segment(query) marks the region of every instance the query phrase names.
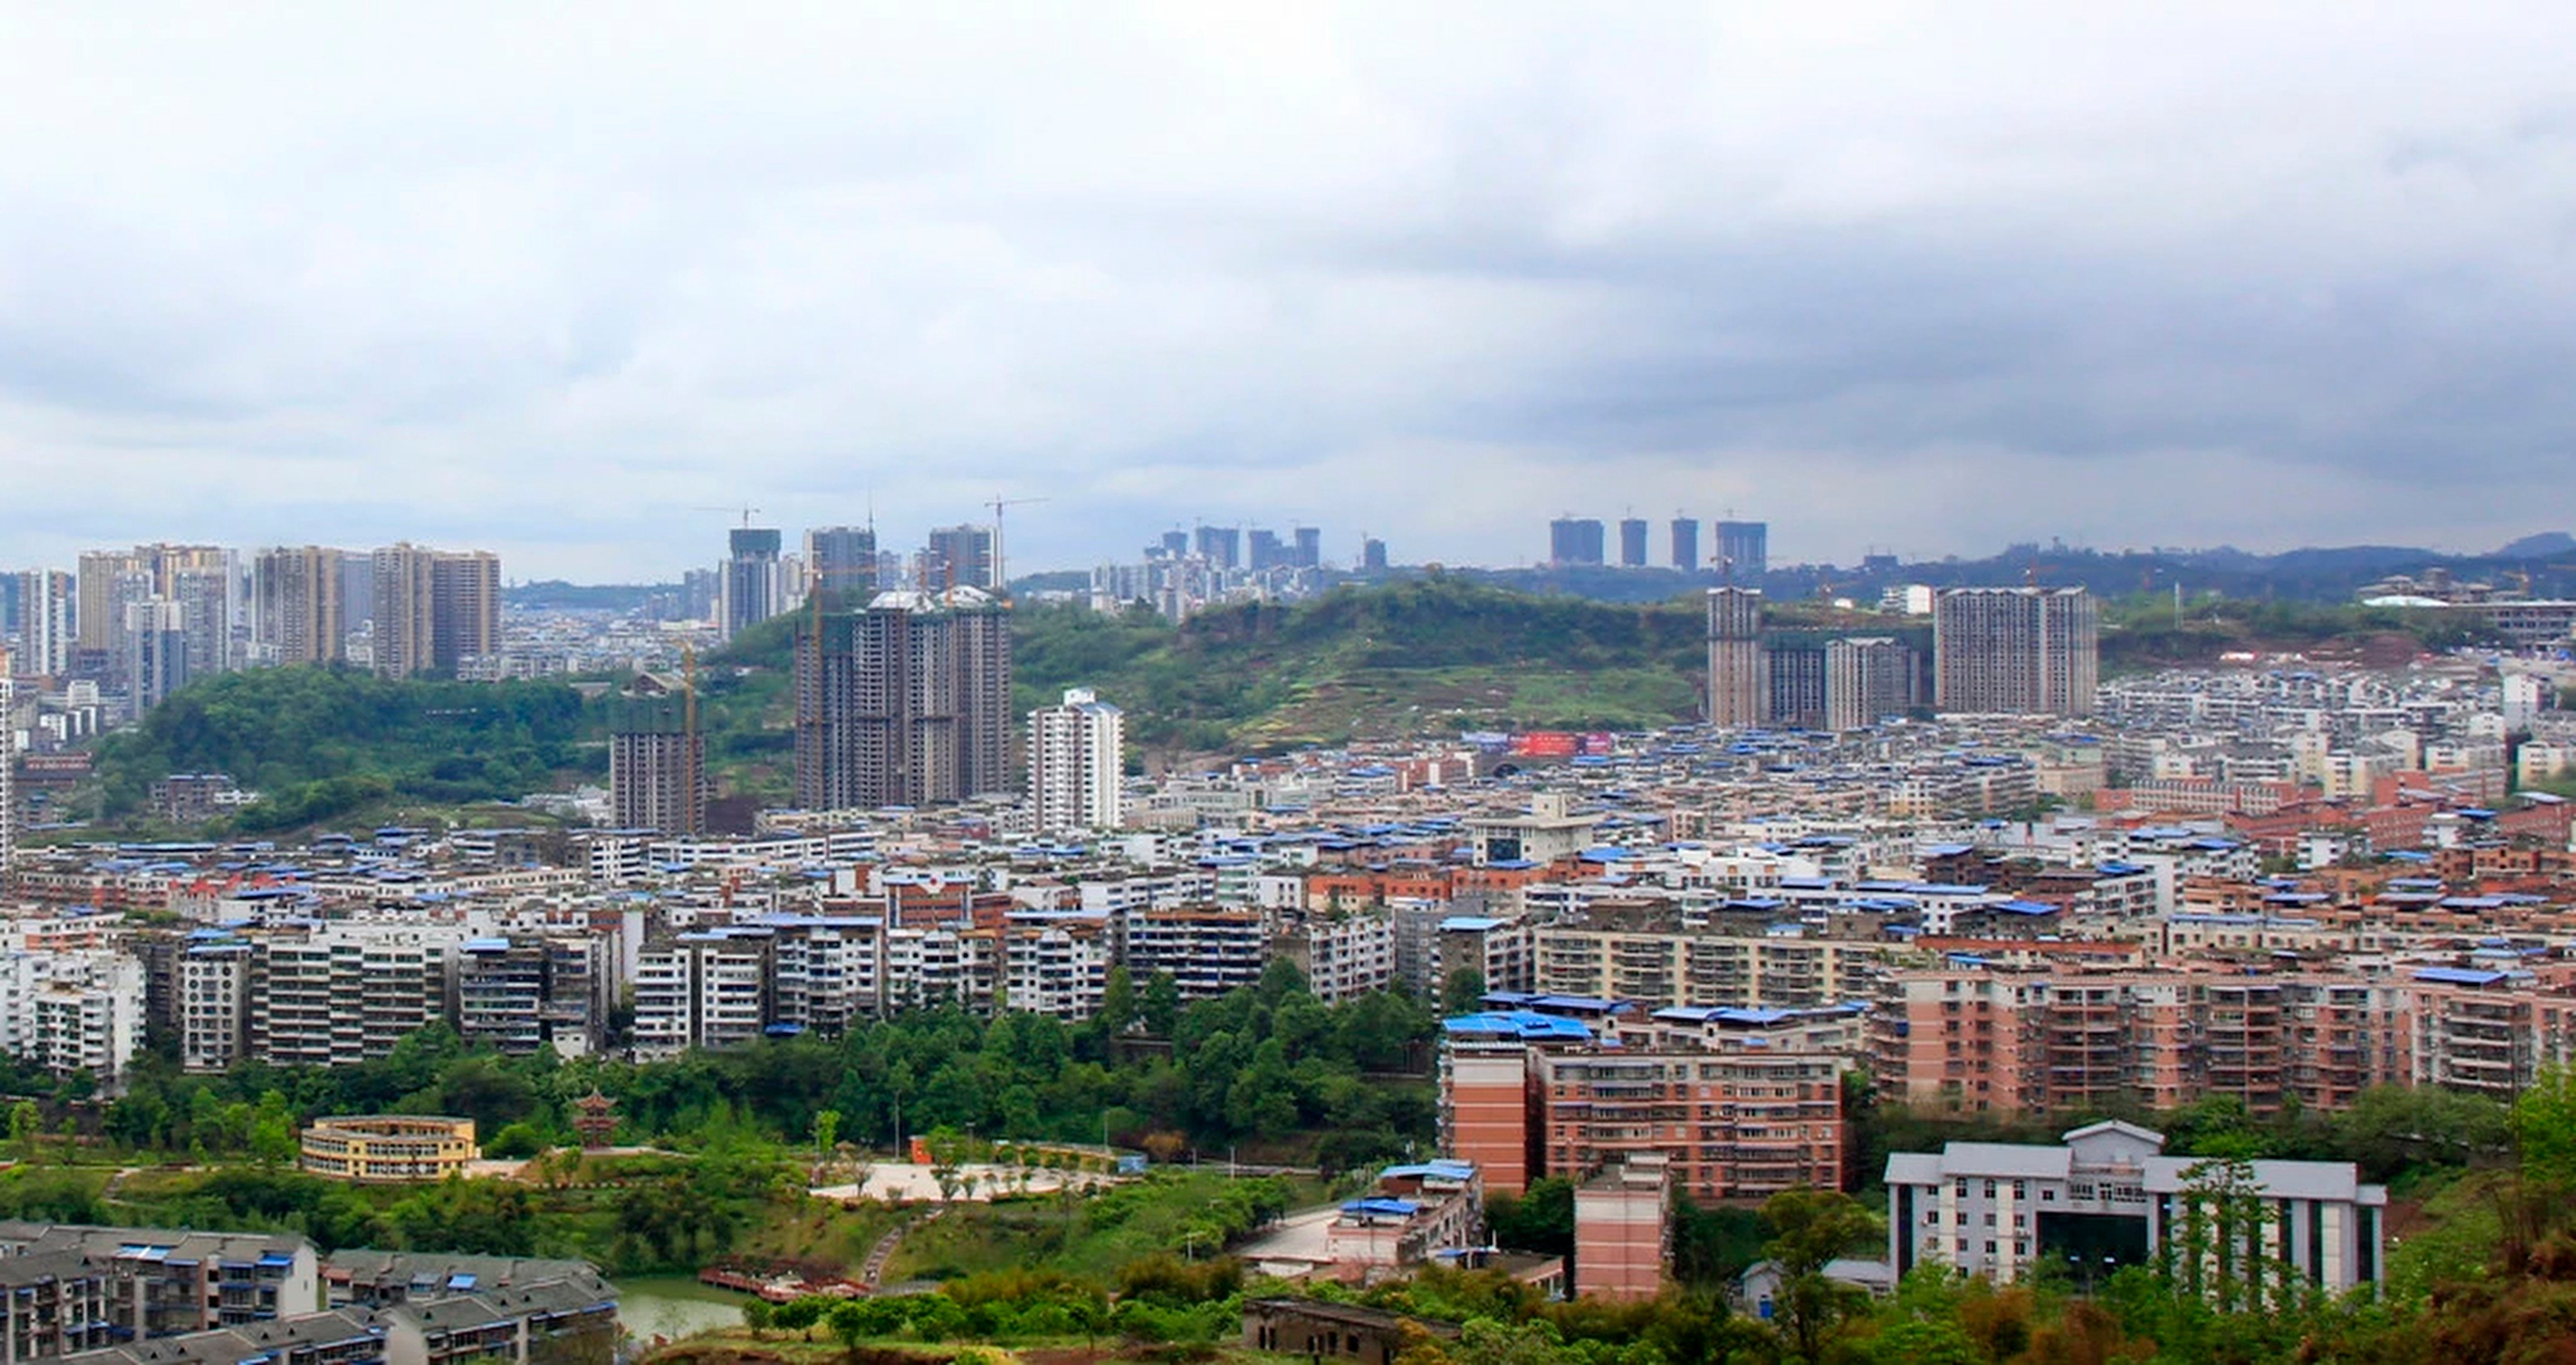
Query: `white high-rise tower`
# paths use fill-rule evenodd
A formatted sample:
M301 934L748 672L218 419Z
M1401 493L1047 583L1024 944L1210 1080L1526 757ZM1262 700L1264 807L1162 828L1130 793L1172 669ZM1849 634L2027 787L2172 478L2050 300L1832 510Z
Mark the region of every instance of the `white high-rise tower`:
M1090 689L1065 691L1061 706L1034 709L1029 715L1029 790L1039 832L1052 834L1118 827L1122 819L1123 714L1118 707L1100 702Z

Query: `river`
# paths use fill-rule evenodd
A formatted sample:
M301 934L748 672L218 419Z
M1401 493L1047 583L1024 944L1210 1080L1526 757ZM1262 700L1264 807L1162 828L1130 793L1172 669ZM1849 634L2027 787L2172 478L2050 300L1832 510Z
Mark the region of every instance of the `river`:
M742 1326L742 1306L755 1301L751 1296L703 1285L692 1277L669 1275L624 1277L614 1282L618 1292L620 1320L627 1330L642 1340L658 1336L675 1339L709 1329Z

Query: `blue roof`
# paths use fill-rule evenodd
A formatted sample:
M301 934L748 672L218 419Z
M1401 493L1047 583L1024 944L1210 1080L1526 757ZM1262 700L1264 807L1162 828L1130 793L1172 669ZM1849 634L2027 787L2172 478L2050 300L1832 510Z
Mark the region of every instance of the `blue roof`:
M1456 1017L1443 1021L1443 1032L1460 1035L1507 1034L1530 1040L1589 1041L1593 1036L1592 1031L1578 1020L1526 1011L1490 1011Z
M2511 974L2503 971L2483 971L2457 968L2431 967L2418 970L2412 974L2414 979L2439 983L2485 986L2493 985L2508 979Z

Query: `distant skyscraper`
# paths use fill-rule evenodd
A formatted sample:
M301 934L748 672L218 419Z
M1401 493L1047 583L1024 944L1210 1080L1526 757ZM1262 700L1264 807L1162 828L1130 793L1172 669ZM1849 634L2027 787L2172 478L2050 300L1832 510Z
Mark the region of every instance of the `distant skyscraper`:
M1034 709L1029 716L1029 794L1038 831L1051 835L1117 827L1122 820L1123 714L1117 707L1099 701L1089 688L1066 690L1061 706Z
M152 595L151 577L137 554L127 551L95 551L82 553L78 559L78 647L95 650L113 648L124 629L125 607Z
M1381 539L1371 537L1363 539L1361 562L1361 569L1365 572L1385 572L1389 566L1386 543Z
M610 768L612 801L617 825L625 829L646 829L677 835L705 833L706 780L703 735L691 724L689 689L686 680L647 673L640 675L613 701L610 713Z
M57 570L35 570L19 575L19 650L12 663L21 676L62 677L69 672L71 651L75 637L74 607L78 597L73 575Z
M232 633L235 566L232 554L223 551L221 562L212 566L179 568L170 573L166 597L180 606L189 656L188 666L191 677L205 677L231 670L235 663Z
M484 551L439 553L433 559L432 667L442 672L455 672L467 659L496 652L500 643L500 565L497 555Z
M1676 518L1670 524L1671 564L1675 569L1688 573L1696 573L1700 567L1699 522L1690 518Z
M1647 566L1648 556L1649 524L1643 519L1631 517L1619 521L1620 563L1623 567L1641 568Z
M1248 548L1249 566L1255 573L1289 564L1289 551L1276 532L1268 529L1251 529L1248 534Z
M1945 712L2081 715L2092 714L2098 680L2098 605L2082 588L1954 588L1940 592L1934 608L1936 705Z
M1011 792L1011 644L1009 611L978 588L955 588L942 593L882 592L864 611L829 614L799 632L795 685L797 801L807 809L840 809L953 802L980 795Z
M1164 555L1176 559L1188 556L1190 548L1190 534L1180 530L1173 530L1162 533L1159 542L1159 550Z
M447 552L402 543L376 550L372 556L371 588L374 599L373 668L379 674L398 677L430 672L453 674L466 659L494 653L499 645L500 564L497 557L488 551Z
M15 784L16 759L15 697L13 675L22 667L15 659L0 650L0 869L11 866L18 824Z
M1560 566L1600 565L1604 563L1604 526L1599 519L1568 518L1555 519L1550 526L1551 563Z
M1767 522L1719 521L1712 524L1715 538L1716 566L1740 582L1758 581L1767 571Z
M343 553L337 549L310 546L298 548L280 547L260 552L253 560L254 641L262 661L284 665L332 662L344 657L345 635Z
M126 649L124 671L133 712L138 716L160 704L190 681L188 645L184 610L179 603L156 599L128 605L123 635Z
M1321 568L1321 528L1300 525L1293 530L1295 548L1293 561L1298 568Z
M724 566L720 633L729 640L742 630L779 614L785 607L780 560L783 538L777 529L742 527L728 532L729 556Z
M826 601L834 606L855 608L874 595L877 585L877 539L873 527L838 527L810 529L806 538L806 556L814 590L832 594Z
M935 529L928 534L918 585L923 591L938 592L954 586L993 591L999 586L994 581L993 530L990 526L960 525Z
M1759 590L1729 586L1711 589L1706 593L1708 616L1708 721L1717 726L1746 727L1764 724L1770 709L1767 658L1761 642L1762 596Z
M1197 553L1217 569L1232 569L1242 566L1240 528L1203 525L1197 528L1195 538Z

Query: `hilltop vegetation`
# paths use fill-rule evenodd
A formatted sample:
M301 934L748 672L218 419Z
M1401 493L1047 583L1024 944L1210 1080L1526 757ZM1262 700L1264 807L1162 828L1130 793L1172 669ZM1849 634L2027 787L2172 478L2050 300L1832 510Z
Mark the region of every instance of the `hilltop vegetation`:
M140 809L152 780L174 773L225 773L266 798L235 816L236 827L253 831L288 828L328 818L387 797L449 803L509 798L554 786L559 775L605 774L601 717L563 684L524 682L492 684L387 679L346 667L297 667L228 673L187 687L147 714L137 727L105 738L97 750L104 808L113 817Z
M1469 728L1648 728L1670 724L1696 713L1704 634L1700 608L1688 599L1639 606L1514 593L1442 575L1371 588L1340 588L1306 604L1245 603L1213 609L1174 629L1140 608L1109 618L1072 607L1024 611L1019 638L1020 680L1031 704L1064 685L1090 685L1129 711L1131 731L1145 744L1195 751L1284 747L1376 736Z

